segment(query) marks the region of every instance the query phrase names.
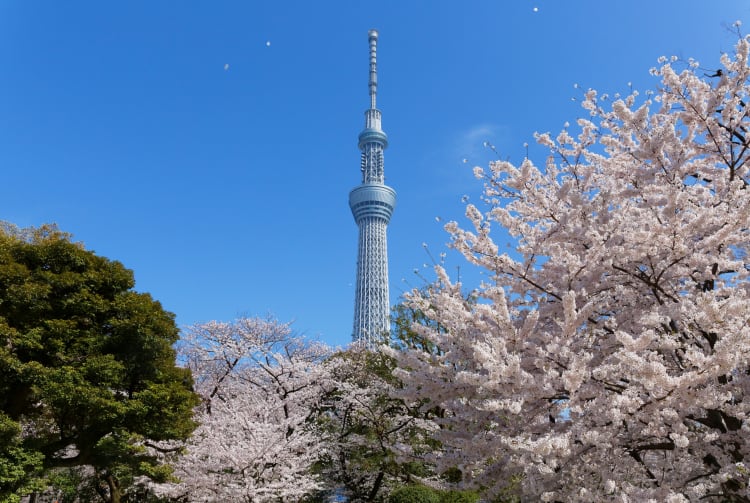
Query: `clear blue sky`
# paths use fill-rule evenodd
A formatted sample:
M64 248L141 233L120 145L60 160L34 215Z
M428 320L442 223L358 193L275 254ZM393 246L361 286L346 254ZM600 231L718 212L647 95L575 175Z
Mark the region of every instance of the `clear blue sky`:
M392 303L410 285L422 284L413 271L430 262L422 243L437 257L448 239L439 221L462 218L464 194L475 200L480 187L470 174L473 165L485 166L495 155L481 144L489 140L503 158L520 162L535 131L556 131L582 114L573 84L613 94L626 91L629 81L642 92L657 85L648 72L661 54L696 58L707 68L716 68L721 51L730 51L736 38L727 27L739 19L750 23L750 4L745 0L564 0L194 1L70 1L0 0L0 218L26 227L53 221L97 253L120 261L136 272L137 290L149 292L184 325L213 319L230 320L240 315L274 315L283 321L294 320L295 330L337 346L349 343L352 325L357 231L347 203L348 191L360 182L358 140L368 102L368 28L379 29L379 106L390 142L385 159L386 180L398 192L398 205L388 231ZM542 162L546 152L531 146L531 157ZM449 269L463 263L448 256Z

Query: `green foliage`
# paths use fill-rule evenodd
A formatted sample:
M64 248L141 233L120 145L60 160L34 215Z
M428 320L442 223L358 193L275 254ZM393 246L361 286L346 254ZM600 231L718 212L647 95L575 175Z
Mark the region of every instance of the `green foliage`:
M348 496L354 501L381 501L384 494L388 494L394 485L400 485L417 477L430 477L432 469L419 459L405 460L398 457L392 446L396 444L410 444L415 446L415 450L423 449L424 433L415 424L412 410L402 400L391 397L391 391L402 384L392 374L394 361L382 352L365 351L355 348L338 354L332 358L340 363L334 366L334 378L340 386L329 395L328 406L318 418L322 434L329 437L331 448L318 468L333 483L343 487Z
M439 412L432 409L424 410L423 404L407 404L392 393L403 385L393 374L395 363L393 358L379 351L365 351L356 347L333 356L342 364L334 366L334 378L341 386L329 396L329 407L318 417L321 428L331 439L331 450L317 468L330 480L339 485L353 501L383 501L395 487L436 476L433 466L425 461L425 455L441 447L421 426L420 420ZM394 313L393 343L397 348L430 345L411 331L413 322L425 322L426 318L419 313L399 306ZM410 457L405 457L403 447L409 445ZM413 489L424 493L427 489ZM400 491L410 491L401 487ZM399 446L397 455L395 445Z
M389 495L387 502L390 503L441 503L441 499L437 490L424 486L412 485L402 487L395 490Z
M412 349L416 348L431 353L436 353L440 351L435 345L416 334L412 328L414 324L431 325L435 323L427 317L421 312L413 309L402 303L397 305L393 308L392 315L392 345L399 349Z
M420 485L411 485L398 488L391 492L386 503L479 503L479 496L476 492L470 491L446 490L440 490Z
M0 228L0 413L32 433L19 444L19 449L43 459L46 470L63 467L90 466L109 489L101 495L105 500L116 499L124 484L141 474L162 479L166 476L157 455L145 447L146 442L187 438L193 429L192 408L197 404L189 371L176 367L173 346L179 334L173 316L147 294L134 292L134 275L120 263L95 255L52 226L21 231L6 225ZM33 462L25 473L33 473Z
M41 488L41 480L37 477L41 472L43 457L40 453L23 448L20 444L20 426L0 411L0 503L15 503L20 500L20 497Z
M82 501L93 501L98 499L96 488L98 484L98 480L92 476L92 470L83 468L77 467L75 468L61 468L50 470L47 476L47 480L56 498L59 503L74 503Z
M441 492L440 497L440 503L478 503L480 499L479 494L473 491L465 491L451 490L449 491Z

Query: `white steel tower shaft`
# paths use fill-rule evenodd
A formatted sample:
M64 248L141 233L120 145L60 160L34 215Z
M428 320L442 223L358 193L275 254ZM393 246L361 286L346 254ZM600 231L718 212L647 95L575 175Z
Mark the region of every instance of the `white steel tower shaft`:
M377 81L376 54L378 33L371 29L368 33L370 52L369 90L371 107L365 111L365 127L359 136L359 148L361 152L362 183L350 192L349 204L359 231L353 339L371 348L386 339L390 327L390 314L387 245L387 227L396 204L396 192L384 184L384 171L383 152L387 145L387 137L381 128L381 113L376 107Z

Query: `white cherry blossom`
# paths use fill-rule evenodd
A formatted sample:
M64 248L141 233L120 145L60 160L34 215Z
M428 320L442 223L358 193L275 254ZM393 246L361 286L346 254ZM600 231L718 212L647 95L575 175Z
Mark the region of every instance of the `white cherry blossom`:
M559 134L539 133L537 142L551 151L542 167L525 158L519 166L502 160L473 173L484 182L484 205L466 205L467 227L456 222L446 224L453 247L484 272L488 282L469 293L437 265L437 280L431 288L411 291L405 301L429 320L413 329L440 350L427 351L425 346L403 351L387 350L398 362L397 376L405 383L400 396L445 411L434 419L443 451L433 459L441 469L459 467L466 483L497 493L515 476L524 499L550 501L746 501L750 496L747 462L750 450L750 315L748 250L750 243L750 144L748 38L740 38L734 52L721 57L721 71L710 77L696 66L664 58L652 73L660 78L658 90L639 99L637 90L605 106L595 90L585 92L577 131L567 127ZM491 234L494 227L504 227L514 239L515 253L501 254Z
M192 438L175 462L175 474L182 482L158 487L156 492L192 502L241 502L296 501L322 487L324 482L312 472L311 467L320 457L325 446L311 419L331 385L329 371L325 361L333 351L324 345L305 340L293 334L289 325L272 319L242 318L231 323L210 322L193 326L184 332L179 351L180 356L193 373L196 389L204 401L195 413L199 425Z

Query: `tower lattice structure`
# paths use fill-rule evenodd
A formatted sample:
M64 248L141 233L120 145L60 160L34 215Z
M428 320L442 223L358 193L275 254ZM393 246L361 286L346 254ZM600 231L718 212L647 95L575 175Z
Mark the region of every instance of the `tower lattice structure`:
M386 135L381 128L381 112L376 107L377 83L377 60L376 56L378 32L371 29L368 34L370 59L369 82L370 108L365 111L365 128L359 135L358 145L361 152L361 164L362 182L349 193L349 204L359 231L353 339L371 348L387 336L390 326L390 314L387 245L387 227L396 204L396 192L385 184L383 153L388 144Z

